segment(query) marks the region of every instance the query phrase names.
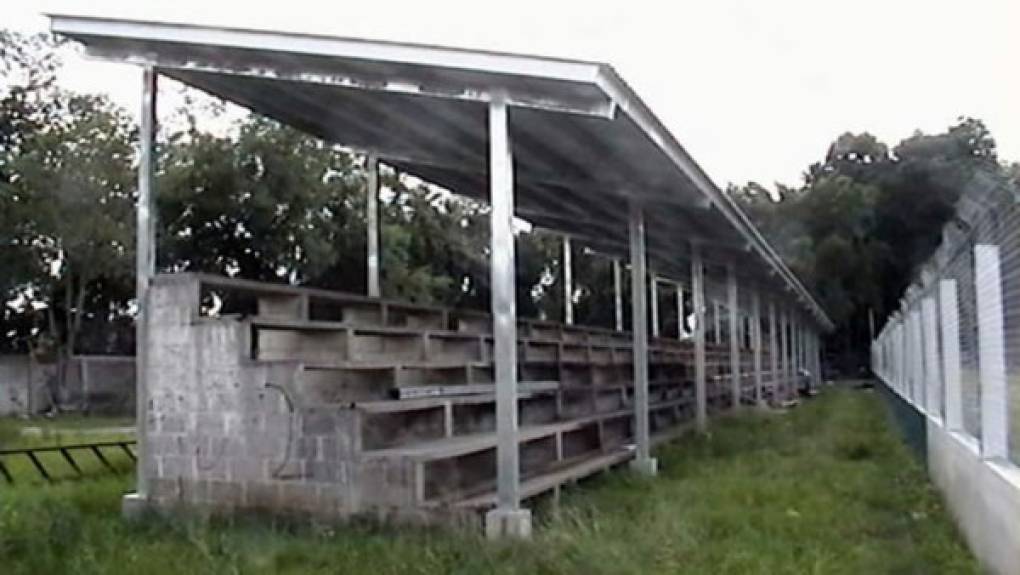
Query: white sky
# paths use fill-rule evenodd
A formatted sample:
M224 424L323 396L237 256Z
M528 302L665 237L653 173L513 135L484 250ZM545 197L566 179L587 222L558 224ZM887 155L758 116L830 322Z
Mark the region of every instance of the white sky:
M517 0L497 3L480 0L374 0L359 2L292 0L270 2L223 0L44 0L33 3L3 0L0 26L26 31L43 30L49 23L39 12L72 13L270 29L424 43L606 61L614 65L718 184L754 180L771 187L774 181L796 184L809 163L820 160L835 137L844 131L870 131L891 146L916 130L940 132L962 114L984 119L996 137L1002 160L1020 161L1020 74L1016 63L1020 53L1020 0L750 0L616 1ZM137 69L70 58L62 82L78 91L106 92L133 112L138 109L140 79Z

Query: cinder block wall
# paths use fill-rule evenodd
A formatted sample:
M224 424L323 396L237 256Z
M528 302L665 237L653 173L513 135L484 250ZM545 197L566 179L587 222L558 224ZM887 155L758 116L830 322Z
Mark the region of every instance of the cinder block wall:
M54 368L50 365L42 365L32 362L28 354L22 355L0 355L0 416L21 416L41 412L50 406L50 398L45 386L46 380L54 374Z
M141 469L149 479L151 499L159 505L193 504L219 511L240 507L278 511L286 509L328 514L347 513L353 508L348 466L350 446L338 438L351 437L343 412L298 411L290 392L295 366L288 362L255 364L242 356L248 345L241 322L228 319L198 319L198 284L165 282L152 288L147 375L148 383L147 444Z

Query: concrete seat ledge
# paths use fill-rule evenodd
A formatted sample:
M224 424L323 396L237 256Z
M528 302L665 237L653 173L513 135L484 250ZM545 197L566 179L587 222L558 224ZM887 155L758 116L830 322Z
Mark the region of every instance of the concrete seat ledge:
M575 482L634 458L634 451L626 447L620 447L604 452L577 457L554 464L542 473L523 478L521 484L521 499L530 499L552 490L562 485ZM440 506L445 504L456 508L476 510L483 510L497 506L497 493L491 489L485 492L452 501L448 498L426 501L424 506Z
M522 478L521 495L524 500L531 499L564 485L573 483L609 469L633 459L635 451L629 446L620 446L591 454L587 454L555 463L541 473ZM497 493L491 489L480 493L453 500L447 498L426 501L423 506L428 507L451 506L456 508L481 511L493 507L497 504ZM690 422L676 425L669 429L652 434L651 439L653 445L659 445L673 440L694 430L694 423Z

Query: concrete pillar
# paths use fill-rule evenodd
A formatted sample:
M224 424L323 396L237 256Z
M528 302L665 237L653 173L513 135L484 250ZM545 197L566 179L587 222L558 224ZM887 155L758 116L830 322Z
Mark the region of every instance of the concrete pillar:
M647 295L646 277L647 277L644 215L642 206L636 202L630 204L629 225L629 236L631 263L633 363L635 424L634 434L636 445L636 456L632 463L632 467L647 475L655 475L657 468L656 462L651 456L649 420L648 373L648 335L646 299Z
M981 434L982 456L986 458L1009 458L1008 440L1009 428L1008 411L1009 407L1006 382L1004 322L999 247L995 245L979 244L974 247L975 265L975 279L978 327L978 345L981 411Z
M934 297L929 296L922 300L922 311L924 335L924 351L926 367L926 406L930 415L942 420L942 390L941 361L939 356L937 304Z
M919 306L912 304L910 314L911 334L910 332L911 344L910 352L911 362L911 399L919 410L924 410L924 378L923 333L921 322Z
M505 94L496 93L489 104L489 147L491 222L491 310L493 321L497 451L497 507L486 514L486 534L491 538L507 536L529 537L531 533L531 512L520 507L520 490L517 367L515 269L515 246L512 228L514 209L513 161Z
M944 400L945 423L948 430L953 431L963 430L963 409L959 327L957 286L956 280L949 279L939 281L939 308L943 356Z

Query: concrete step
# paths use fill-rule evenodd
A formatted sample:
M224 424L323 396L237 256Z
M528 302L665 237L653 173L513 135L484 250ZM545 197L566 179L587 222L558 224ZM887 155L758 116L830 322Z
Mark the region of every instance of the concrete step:
M620 447L607 452L584 456L557 463L542 473L523 479L520 486L522 499L529 499L552 490L562 485L575 482L634 458L634 450L627 447ZM437 500L426 502L426 506L440 506L447 505L462 509L483 510L495 507L498 501L496 490L486 490L485 492L453 501Z

